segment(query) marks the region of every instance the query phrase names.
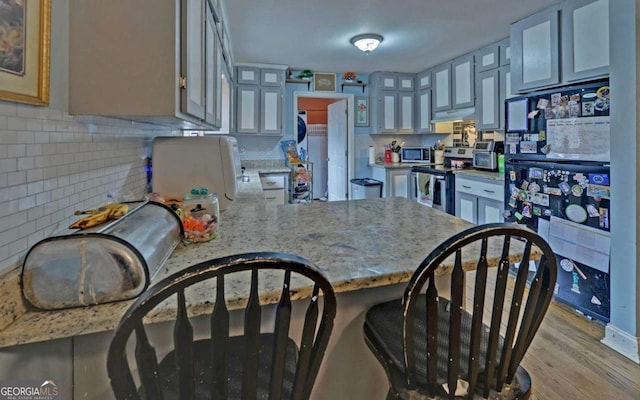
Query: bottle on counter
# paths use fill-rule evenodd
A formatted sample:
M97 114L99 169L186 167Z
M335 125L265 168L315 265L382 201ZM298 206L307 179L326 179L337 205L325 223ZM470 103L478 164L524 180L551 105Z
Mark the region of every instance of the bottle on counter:
M185 234L185 243L197 243L209 241L213 239L217 236L217 228L219 220L219 205L217 195L210 192L208 188L193 188L190 193L184 196L182 205L183 217L182 221Z

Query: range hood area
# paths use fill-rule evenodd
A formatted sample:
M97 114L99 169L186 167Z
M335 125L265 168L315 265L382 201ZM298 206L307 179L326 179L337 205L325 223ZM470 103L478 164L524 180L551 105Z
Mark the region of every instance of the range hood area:
M461 124L466 126L471 124L475 125L475 108L468 108L436 112L431 122L432 126L431 130L433 133L446 134L451 134L455 133L460 129L455 129Z

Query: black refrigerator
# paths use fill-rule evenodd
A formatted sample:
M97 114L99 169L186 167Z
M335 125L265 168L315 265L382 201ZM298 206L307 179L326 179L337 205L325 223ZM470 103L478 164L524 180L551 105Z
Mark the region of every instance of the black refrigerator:
M556 254L558 265L558 280L554 292L556 299L569 305L589 317L608 322L610 314L609 264L610 238L610 146L609 122L610 98L608 81L596 81L588 83L546 90L507 100L505 104L506 112L505 153L505 221L527 225L546 239Z

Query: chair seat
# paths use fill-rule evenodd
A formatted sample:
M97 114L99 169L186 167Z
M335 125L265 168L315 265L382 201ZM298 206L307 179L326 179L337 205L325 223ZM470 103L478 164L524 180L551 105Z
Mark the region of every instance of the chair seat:
M399 299L379 304L369 309L365 317L364 328L365 341L382 364L386 366L389 375L397 377L392 383L402 398L413 399L445 396L446 393L442 387L446 380L449 339L449 310L450 304L447 299L440 297L438 303L438 373L439 393L428 393L426 387L407 388L404 367L403 332L404 315L402 301ZM417 385L426 385L427 368L426 347L426 305L425 296L421 295L417 302L415 317L416 373ZM525 370L520 367L512 383L504 389L501 395L494 394L496 399L525 398L530 389L530 379ZM463 311L462 316L461 339L461 355L460 360L467 360L470 351L471 323L471 315ZM481 392L484 387L484 370L485 358L481 356L479 362L479 383L476 392ZM481 354L486 353L489 327L483 325L481 344ZM460 376L465 379L468 377L468 366L461 361L460 366ZM502 341L500 339L498 353L501 353Z
M230 337L227 346L229 356L228 369L228 399L242 399L242 376L246 337ZM193 341L194 369L197 383L195 388L197 399L211 399L210 389L211 383L211 374L209 366L210 348L210 339ZM271 379L271 355L273 351L274 334L270 333L262 333L260 339L257 392L257 399L267 399L269 395L269 390ZM177 380L174 351L172 351L163 358L159 365L159 373L161 378L163 395L165 400L178 399L178 392L176 386ZM283 386L283 399L291 398L297 358L297 347L294 341L289 338L287 342L287 347L285 359L285 370Z

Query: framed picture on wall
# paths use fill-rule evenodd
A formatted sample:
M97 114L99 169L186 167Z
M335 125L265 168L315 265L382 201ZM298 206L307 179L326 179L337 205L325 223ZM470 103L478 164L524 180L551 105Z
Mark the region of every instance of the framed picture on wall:
M369 97L367 96L355 96L355 126L369 126L369 107L368 109Z
M324 92L336 92L336 73L314 73L314 91L319 92L317 91Z
M5 39L0 47L0 100L12 101L40 105L49 105L50 43L50 26L51 0L19 1L0 0L0 6L5 11L0 14L0 31Z

